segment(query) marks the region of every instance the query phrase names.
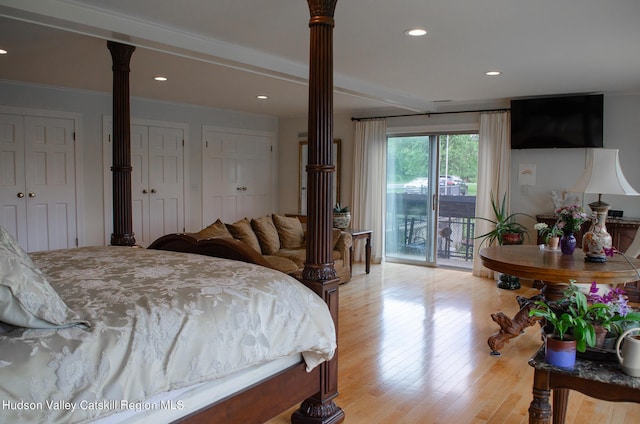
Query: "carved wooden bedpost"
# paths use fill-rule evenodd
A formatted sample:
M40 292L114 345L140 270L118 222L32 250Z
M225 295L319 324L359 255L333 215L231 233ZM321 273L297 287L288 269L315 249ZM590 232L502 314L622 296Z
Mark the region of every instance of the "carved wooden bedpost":
M332 245L332 187L335 168L332 162L333 133L333 42L334 12L337 0L308 0L310 15L310 54L308 134L309 138L307 174L308 179L307 210L307 233L308 239L305 266L302 273L303 282L321 296L328 305L337 329L338 325L338 280L331 253ZM339 423L344 420L344 412L333 402L338 393L337 388L337 353L333 360L322 364L320 370L320 392L304 401L299 409L292 416L292 423L309 423L328 424Z
M129 63L135 47L115 42L108 41L107 46L111 53L112 59L113 83L113 135L112 146L113 156L111 169L113 174L113 232L111 236L111 245L124 246L135 246L135 239L132 227L131 162L130 131L130 102L129 79L130 68Z

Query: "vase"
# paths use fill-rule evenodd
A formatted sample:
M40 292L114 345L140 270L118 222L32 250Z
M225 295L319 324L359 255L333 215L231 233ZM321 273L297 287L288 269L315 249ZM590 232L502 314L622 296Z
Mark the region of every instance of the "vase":
M339 213L335 212L333 214L333 227L336 228L341 229L345 229L349 226L351 219L351 217L350 212Z
M547 241L547 245L549 249L554 250L558 249L559 245L559 242L560 238L556 236L557 237L549 237Z
M546 335L545 340L545 361L553 365L563 368L571 368L575 365L576 353L576 341L569 339L562 340L555 338L551 335Z
M569 232L564 234L560 240L560 248L563 254L573 254L577 244L577 241L575 237L573 232Z

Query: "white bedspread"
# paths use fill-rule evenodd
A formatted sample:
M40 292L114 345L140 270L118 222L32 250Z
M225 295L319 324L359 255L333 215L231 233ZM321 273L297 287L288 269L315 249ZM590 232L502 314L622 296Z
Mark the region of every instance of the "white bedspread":
M309 369L332 357L336 346L335 329L327 307L317 295L292 278L274 270L238 262L197 255L123 247L92 247L31 254L34 260L69 307L91 323L91 329L77 327L54 330L17 329L0 335L0 423L52 422L69 423L88 421L95 417L132 408L145 408L144 399L157 393L217 378L259 363L301 351Z

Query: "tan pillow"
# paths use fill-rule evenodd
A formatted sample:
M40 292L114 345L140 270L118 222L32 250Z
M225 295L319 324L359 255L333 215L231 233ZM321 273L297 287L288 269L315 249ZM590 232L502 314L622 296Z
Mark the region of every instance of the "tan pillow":
M233 238L233 235L229 231L224 223L219 219L214 222L214 223L203 229L196 234L198 239L211 238Z
M280 242L282 248L297 248L304 245L304 231L301 223L299 219L295 217L288 217L281 215L273 214L272 216L273 222L277 230Z
M248 219L245 218L232 224L228 224L227 227L229 231L235 239L237 239L243 242L255 250L259 253L261 252L260 245Z
M257 237L263 255L270 255L276 252L280 249L280 240L277 231L271 216L267 216L251 220L251 225Z
M277 270L288 274L298 269L296 263L291 260L284 257L278 256L265 255L264 257L270 265L272 267Z
M332 249L335 249L342 234L342 232L340 229L334 228L332 230L332 238L333 244Z

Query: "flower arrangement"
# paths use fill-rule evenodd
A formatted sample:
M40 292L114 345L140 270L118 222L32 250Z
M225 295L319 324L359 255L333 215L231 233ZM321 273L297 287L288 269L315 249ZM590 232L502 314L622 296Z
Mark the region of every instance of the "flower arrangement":
M534 229L542 236L545 238L545 243L548 243L550 238L556 237L560 237L564 234L562 228L558 226L558 222L555 223L553 227L549 227L548 224L542 222L534 224Z
M625 322L636 321L640 321L640 313L633 311L629 305L624 290L617 288L610 288L603 294L599 294L600 290L597 286L595 280L591 285L589 292L586 296L588 305L602 305L592 311L591 318L594 322L600 325L609 331L618 334L623 332L622 324Z
M588 217L584 210L581 206L575 204L559 207L555 212L558 217L557 226L564 232L576 232L580 230L582 224L588 220Z
M599 290L594 281L588 294L583 293L571 280L569 288L564 292L564 297L557 301L535 301L536 309L530 310L530 316L537 316L545 319L548 325L553 326L553 335L563 341L569 334L576 340L577 351L584 352L586 348L596 346L596 327L601 327L613 333L622 333L624 323L635 321L640 321L640 313L633 311L629 306L623 290L619 289L610 289L602 295L598 294Z

